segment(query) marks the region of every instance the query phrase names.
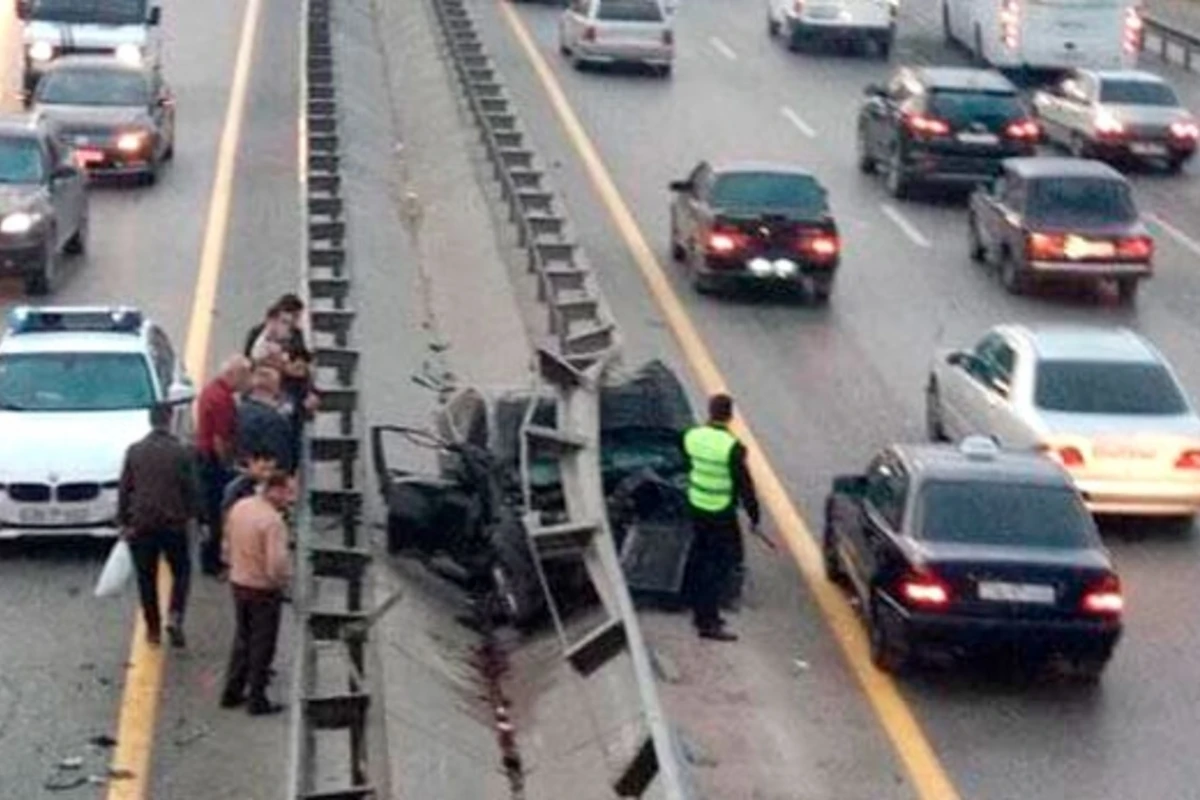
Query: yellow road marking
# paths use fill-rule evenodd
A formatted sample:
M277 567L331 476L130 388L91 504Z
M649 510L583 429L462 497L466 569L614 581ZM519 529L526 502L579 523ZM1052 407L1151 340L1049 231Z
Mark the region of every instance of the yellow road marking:
M747 423L740 419L735 428L749 449L751 466L768 510L775 521L811 591L922 800L958 800L958 794L913 713L893 680L872 665L865 635L855 612L838 590L824 578L820 549ZM639 228L596 149L519 15L509 4L501 2L498 7L539 78L570 141L580 157L592 183L628 247L702 389L709 394L726 390L726 382L697 330L672 289L664 271Z
M198 386L205 378L217 288L224 254L237 156L262 0L247 0L241 31L224 125L220 136L217 161L186 343L184 361ZM147 642L145 626L139 612L134 628L128 670L121 704L112 769L130 772L131 777L110 783L107 800L144 800L148 796L151 762L164 665L163 649L150 647ZM164 568L159 571L159 597L170 596L171 579L169 570Z

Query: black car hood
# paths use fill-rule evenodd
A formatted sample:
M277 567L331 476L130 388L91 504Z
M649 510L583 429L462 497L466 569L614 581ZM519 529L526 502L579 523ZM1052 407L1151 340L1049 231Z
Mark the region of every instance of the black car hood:
M41 185L25 184L0 184L0 217L14 212L43 208L46 204L48 197L45 189Z
M90 129L111 129L140 126L147 127L152 126L152 120L147 109L141 106L100 106L39 104L36 109L67 131Z

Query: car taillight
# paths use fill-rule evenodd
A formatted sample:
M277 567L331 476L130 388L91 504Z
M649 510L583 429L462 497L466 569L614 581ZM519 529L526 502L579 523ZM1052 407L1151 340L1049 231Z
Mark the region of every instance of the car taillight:
M1133 55L1141 51L1144 22L1140 9L1131 7L1127 9L1124 22L1123 47L1126 54Z
M828 234L804 235L800 240L800 249L806 253L818 259L827 260L837 256L840 251L840 241L836 235Z
M1019 45L1020 37L1020 0L1004 0L1000 11L1001 39L1002 43L1010 49L1015 49Z
M1029 233L1026 240L1026 248L1029 258L1033 260L1049 260L1060 259L1065 256L1066 236L1055 234Z
M1094 125L1097 133L1107 136L1117 136L1122 135L1125 131L1125 127L1121 121L1109 113L1104 111L1099 111L1094 118Z
M1032 120L1021 120L1010 123L1005 130L1006 135L1010 138L1028 141L1037 141L1041 135L1041 131L1037 122Z
M938 608L946 606L950 601L950 587L936 575L928 571L918 571L905 576L899 583L900 598L908 605L926 608Z
M1114 574L1108 574L1088 587L1083 596L1081 606L1084 611L1093 614L1101 615L1118 616L1124 611L1124 601L1119 578Z
M588 26L583 30L582 40L592 42L596 41L597 35L597 30L595 26Z
M1170 132L1173 137L1180 139L1195 139L1200 138L1200 126L1193 122L1173 122L1170 127Z
M919 136L928 137L944 136L950 134L950 126L943 120L926 115L918 114L908 114L905 119L906 125L910 132Z
M1116 251L1118 258L1141 261L1150 259L1154 252L1154 241L1148 236L1135 236L1119 239L1116 244Z
M1175 463L1175 468L1179 469L1200 470L1200 450L1186 450L1179 456Z
M1082 453L1078 448L1071 446L1066 446L1058 447L1044 444L1037 447L1038 451L1044 453L1064 467L1078 467L1083 465L1085 461Z
M670 46L674 44L673 30L667 29L662 32L662 44Z
M740 249L744 244L744 235L735 230L715 229L709 233L707 241L707 249L711 252L723 254L731 253Z

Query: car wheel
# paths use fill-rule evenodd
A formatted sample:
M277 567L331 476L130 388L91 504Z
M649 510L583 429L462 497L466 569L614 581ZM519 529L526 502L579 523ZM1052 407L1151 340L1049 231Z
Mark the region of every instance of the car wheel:
M767 31L769 36L773 38L777 37L780 33L781 27L780 23L772 17L768 11L767 22Z
M892 46L892 36L881 37L875 40L875 51L876 55L880 60L887 61L890 57Z
M900 674L907 668L910 658L907 644L901 640L889 629L886 619L888 612L880 599L876 595L872 600L868 615L868 632L872 662L882 671L893 674Z
M931 380L927 386L925 403L926 409L926 422L927 436L931 442L944 442L948 440L944 427L939 390L935 381Z
M904 173L903 163L900 148L894 148L888 163L886 186L890 195L897 199L903 199L909 194L909 182Z
M142 185L147 186L153 186L157 184L159 175L159 164L157 160L153 160L141 178Z
M670 250L672 259L676 262L681 263L685 261L687 257L687 250L680 242L675 224L672 221L670 236Z
M835 536L829 517L832 500L826 504L826 520L822 543L822 553L824 573L828 581L839 586L845 586L848 579L842 567L836 548Z
M1072 672L1076 680L1084 684L1095 684L1100 681L1108 663L1109 658L1101 657L1074 659L1071 663Z
M75 255L81 255L85 253L87 248L88 226L89 221L88 216L85 212L81 216L76 230L74 234L67 242L65 246L65 251L70 254Z
M670 78L673 72L673 68L671 64L666 64L659 67L657 71L658 77L666 79L666 78Z
M1023 295L1028 289L1026 276L1014 257L1010 254L1006 254L1000 268L1001 281L1005 289L1012 295Z
M832 281L817 281L812 284L810 295L813 303L818 306L827 306L830 301L832 290Z
M1118 278L1117 285L1119 302L1127 305L1131 305L1135 303L1140 285L1140 281L1136 278Z
M987 259L987 253L982 241L978 226L978 221L974 214L968 215L968 249L971 260L977 263L986 263Z
M866 174L872 174L876 172L876 160L870 155L869 139L864 125L859 125L857 133L858 166L861 173Z
M166 148L162 156L162 161L172 161L174 158L174 138L172 138L168 143Z
M32 296L43 296L49 294L53 289L57 273L58 251L56 245L56 233L53 229L48 231L47 244L40 267L29 271L25 273L24 286L26 294Z
M1187 160L1184 158L1172 157L1167 161L1166 168L1169 174L1178 174L1182 171Z

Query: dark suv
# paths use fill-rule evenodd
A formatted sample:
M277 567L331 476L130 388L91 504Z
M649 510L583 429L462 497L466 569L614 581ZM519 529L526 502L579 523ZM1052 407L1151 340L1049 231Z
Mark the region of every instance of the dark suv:
M73 162L71 151L58 143L52 126L26 115L0 117L0 272L22 275L28 295L44 295L53 288L62 252L81 253L86 249L88 210L85 175Z
M995 70L961 68L900 67L887 86L868 85L858 124L858 152L860 169L865 173L880 171L885 175L889 192L897 198L905 196L912 185L920 183L954 183L971 185L988 180L998 174L1004 158L1033 154L1042 133L1023 103L1015 86Z

